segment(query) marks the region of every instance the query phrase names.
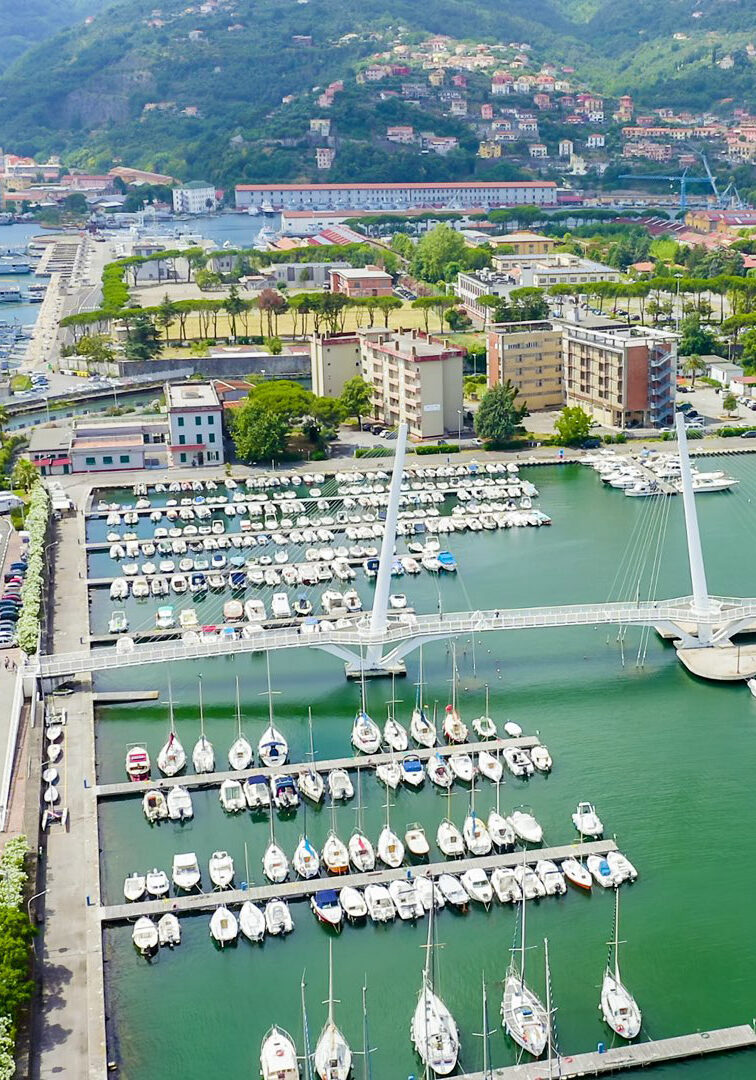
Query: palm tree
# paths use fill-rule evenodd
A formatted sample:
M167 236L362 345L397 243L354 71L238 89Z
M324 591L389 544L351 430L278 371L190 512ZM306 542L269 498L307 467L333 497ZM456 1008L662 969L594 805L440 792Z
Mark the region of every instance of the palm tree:
M683 372L691 377L691 389L694 388L696 376L704 374L707 370L707 366L699 355L693 354L685 358L681 366Z
M27 458L22 457L17 460L14 467L12 475L12 481L15 486L28 493L39 479L39 474L34 464Z

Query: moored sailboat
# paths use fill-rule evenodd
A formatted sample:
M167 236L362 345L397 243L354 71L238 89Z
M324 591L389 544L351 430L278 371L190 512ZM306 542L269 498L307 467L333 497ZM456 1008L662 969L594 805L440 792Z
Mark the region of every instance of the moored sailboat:
M423 971L422 983L410 1029L412 1041L416 1051L425 1066L438 1076L447 1076L455 1069L459 1052L459 1034L453 1016L441 998L435 991L432 960L432 943L434 910L432 906L429 913L429 922L426 960Z
M610 946L614 955L614 965L607 961L602 983L599 1006L604 1020L614 1032L624 1039L631 1040L639 1034L642 1020L641 1011L634 998L621 979L619 964L619 889L615 887L615 901L614 934Z

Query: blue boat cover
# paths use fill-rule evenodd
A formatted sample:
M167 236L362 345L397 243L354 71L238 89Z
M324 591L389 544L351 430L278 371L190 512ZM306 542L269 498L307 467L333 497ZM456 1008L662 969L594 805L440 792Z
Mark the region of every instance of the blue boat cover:
M405 771L412 772L423 771L423 766L419 759L415 758L408 759L403 762L403 767Z
M338 894L336 890L330 889L328 890L323 890L315 894L315 899L319 906L324 906L330 904L334 904L338 903Z

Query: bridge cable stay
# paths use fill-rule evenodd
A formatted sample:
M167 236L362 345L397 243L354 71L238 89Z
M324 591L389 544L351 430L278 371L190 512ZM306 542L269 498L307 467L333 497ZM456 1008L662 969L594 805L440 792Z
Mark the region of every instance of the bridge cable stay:
M649 586L647 599L652 601L656 599L665 541L670 514L671 497L660 496L656 498L663 503L662 516L657 535L657 542L650 574ZM640 640L636 660L636 666L644 667L652 628L649 624L641 628Z

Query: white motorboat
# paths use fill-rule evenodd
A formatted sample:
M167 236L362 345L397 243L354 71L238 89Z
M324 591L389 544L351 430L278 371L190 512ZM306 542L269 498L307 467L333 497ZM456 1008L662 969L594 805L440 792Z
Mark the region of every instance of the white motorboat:
M125 769L130 780L137 781L149 779L151 768L150 758L145 746L135 745L128 748L125 761ZM53 725L47 729L46 735L48 739L54 742L62 736L62 725Z
M627 881L634 882L638 876L637 870L627 857L617 851L611 851L607 853L606 858L615 880L618 884Z
M201 734L194 747L192 755L193 766L196 773L200 774L214 772L215 760L213 746L207 738L204 729L204 716L202 690L202 682L200 677L199 682L199 706Z
M380 750L381 736L381 731L363 708L356 716L353 725L351 737L352 745L359 751L366 754L375 754Z
M529 750L529 754L534 767L541 772L547 772L552 769L553 763L551 756L547 748L543 745L539 744Z
M112 612L108 625L108 632L112 635L128 632L129 624L126 614L123 610L117 610Z
M526 939L526 906L524 896L520 906L521 932L521 947L514 951L506 976L500 1011L504 1029L517 1045L537 1059L542 1053L549 1037L551 1018L538 997L528 986L525 979ZM516 951L520 953L519 964L515 958Z
M239 686L238 675L236 681L236 707L237 737L229 749L228 758L230 768L235 771L241 771L249 768L253 760L253 750L249 741L242 732Z
M507 746L503 748L502 755L508 768L513 775L519 777L534 775L534 766L529 756L523 750Z
M603 833L603 824L596 813L595 808L590 802L580 802L577 807L576 812L572 814L572 820L575 827L581 836L600 837Z
M168 817L173 821L189 821L194 815L194 810L191 800L191 796L185 787L179 784L175 784L168 789L168 793L166 798L168 813Z
M619 962L619 889L615 889L615 910L613 939L610 944L614 954L614 965L607 963L603 978L600 997L600 1009L604 1020L615 1033L624 1039L631 1040L640 1033L642 1018L641 1011L630 991L623 984L620 973Z
M396 909L387 888L383 885L369 884L365 889L364 896L369 916L373 922L382 923L392 921L396 915Z
M746 679L746 683L752 695L756 698L756 676L747 680ZM111 598L113 597L112 586L111 587Z
M294 811L299 805L299 795L293 779L290 775L282 774L274 774L270 779L271 796L274 805L278 810Z
M146 792L143 798L143 809L146 819L151 823L168 818L168 807L165 795L162 791L153 789Z
M278 885L287 879L289 871L288 859L283 851L272 838L267 847L263 857L263 871L266 878L271 882Z
M567 892L565 879L563 874L552 860L541 859L537 861L535 868L535 872L545 887L546 895L562 895Z
M239 913L239 924L241 932L252 942L259 942L263 940L266 931L265 920L263 913L257 905L248 900L242 906Z
M400 753L408 749L409 741L407 730L393 717L389 715L384 725L383 736L385 742L391 750Z
M532 814L523 809L517 809L510 816L508 820L517 836L526 843L537 844L541 843L543 836L543 829Z
M461 857L464 853L464 843L462 834L453 822L446 818L439 824L436 836L436 844L445 856L454 858Z
M134 902L139 901L145 893L146 885L146 879L144 875L135 872L125 878L123 890L124 897L127 901Z
M199 885L201 878L201 873L197 857L194 852L173 855L172 879L176 888L188 891L193 889Z
M464 820L463 829L463 836L466 847L472 855L481 856L488 854L492 848L492 840L484 822L475 812L474 805Z
M274 1026L267 1032L262 1042L260 1056L260 1069L262 1080L299 1080L300 1073L296 1047L290 1035L282 1029Z
M282 592L273 594L271 602L271 612L274 619L289 619L291 616L291 610L287 594Z
M142 955L149 955L157 949L159 941L157 925L147 916L142 916L135 922L132 934L132 939L135 946Z
M211 917L209 925L211 936L222 947L236 939L239 930L237 917L226 907L222 905L215 909Z
M283 900L277 898L269 900L266 904L264 915L267 933L274 936L290 933L293 929L294 925L288 903Z
M515 846L516 836L513 828L510 822L499 812L498 805L498 784L497 787L497 808L490 811L487 820L487 829L494 845L499 848Z
M218 888L229 888L232 883L234 875L234 863L232 857L225 851L215 851L211 856L209 862L209 876L214 886Z
M166 895L169 891L170 883L167 874L162 870L154 868L146 874L145 881L146 891L150 897L159 898Z
M267 778L261 775L255 775L247 778L244 787L244 792L247 804L250 809L254 811L264 810L270 807L271 801L271 794Z
M170 912L163 915L159 920L157 925L159 945L173 947L181 942L181 930L179 921L176 915Z
M336 834L335 830L331 828L324 843L322 854L323 862L329 873L334 874L347 873L349 868L349 855L347 847Z
M392 761L382 763L376 766L376 774L379 780L392 790L397 790L402 778L402 772L401 767L398 762L391 760Z
M432 906L438 911L445 906L445 900L440 890L437 885L430 877L426 877L421 874L415 878L415 885L418 897L427 913Z
M486 702L485 713L472 721L472 726L475 733L482 739L492 739L496 737L497 733L495 724L489 714L489 689L486 685Z
M592 889L592 878L590 873L576 858L568 857L562 861L561 866L562 873L569 882L578 887L587 890Z
M410 754L402 758L399 764L401 772L401 778L404 783L411 787L419 787L423 785L425 778L425 770L421 761L416 755Z
M348 1080L351 1069L352 1055L349 1045L334 1021L333 1014L334 999L333 994L333 977L332 940L329 940L329 977L328 1016L317 1042L314 1055L315 1072L321 1080Z
M430 846L426 836L424 828L419 823L415 823L408 826L404 838L407 848L411 854L417 857L423 857L429 854Z
M595 882L604 888L612 888L619 884L616 880L606 857L597 855L589 855L586 859L586 867Z
M349 859L356 871L361 873L372 871L375 866L375 852L372 843L358 827L353 832L348 842L348 849Z
M333 929L340 930L342 925L344 912L340 902L338 892L333 889L325 889L313 894L310 899L310 906L318 921Z
M359 921L367 916L367 905L363 893L357 888L350 886L346 886L339 891L339 902L346 918L353 922Z
M462 885L471 898L487 907L490 905L493 899L493 889L490 881L484 870L480 868L474 867L463 873L460 880Z
M494 783L500 783L503 773L503 767L498 756L495 756L486 750L482 750L478 753L477 764L479 772L488 779Z
M347 771L343 769L338 768L330 771L327 776L327 784L331 801L346 801L352 798L354 794L354 790L353 785Z
M300 839L292 859L293 868L300 878L307 880L318 876L320 869L320 855L305 834Z
M471 755L463 752L455 752L448 755L447 759L450 769L456 778L467 783L471 783L475 774L475 767Z
M438 886L446 902L457 908L466 909L470 897L458 878L453 875L445 873L440 875L438 879Z
M453 782L453 775L445 756L435 752L428 760L426 764L426 768L429 779L440 788L449 790Z
M430 912L426 958L418 1000L411 1023L411 1038L416 1051L427 1070L438 1076L446 1076L456 1070L460 1041L457 1026L451 1013L441 998L435 992L433 980L433 965L431 961L433 942L433 908Z
M221 783L219 791L219 800L225 812L236 813L246 808L246 799L243 785L240 781L228 778Z
M511 868L497 867L492 871L491 878L491 884L498 900L502 903L519 903L522 899L522 892L519 884Z
M504 731L509 737L518 738L522 736L523 732L522 727L513 721L507 721L504 725Z
M424 917L425 910L416 891L414 883L406 879L398 879L390 882L387 887L399 917L403 922Z

